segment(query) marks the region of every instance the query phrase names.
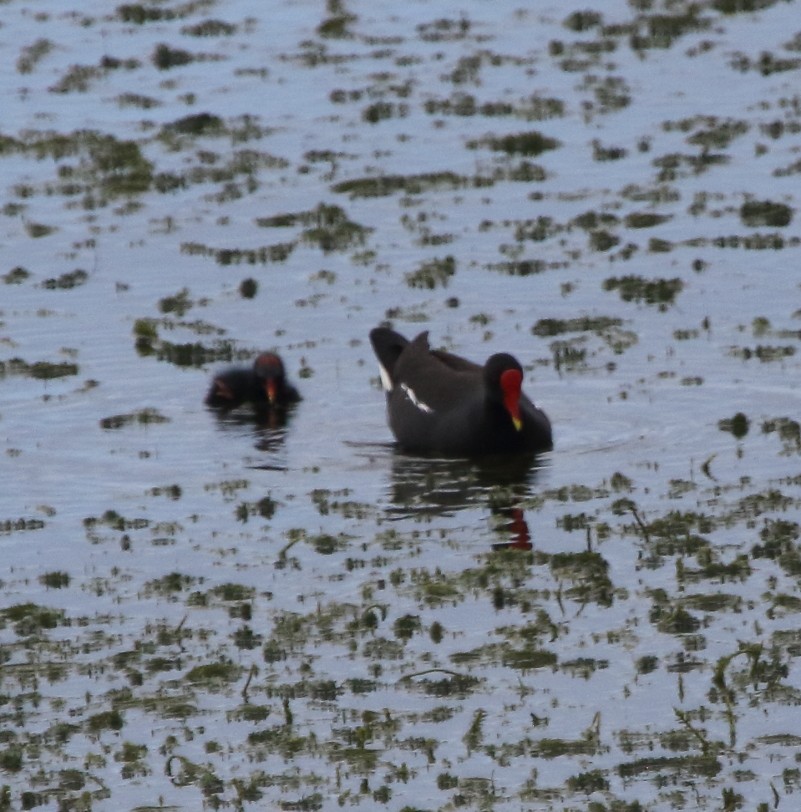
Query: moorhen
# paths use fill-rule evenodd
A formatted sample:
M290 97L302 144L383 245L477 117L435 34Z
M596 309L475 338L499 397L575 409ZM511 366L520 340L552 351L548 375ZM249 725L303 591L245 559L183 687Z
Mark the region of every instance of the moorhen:
M427 330L410 341L390 328L378 327L371 331L370 340L379 361L381 378L386 393L389 426L400 446L408 451L434 453L447 456L472 456L546 451L552 448L552 432L549 418L521 391L523 372L520 362L506 352L493 355L482 366L448 352L430 349Z
M204 402L210 407L226 410L234 409L246 403L252 404L258 411L283 410L300 400L299 392L286 381L284 366L280 356L271 352L266 352L257 356L251 368L231 368L220 373L214 377Z

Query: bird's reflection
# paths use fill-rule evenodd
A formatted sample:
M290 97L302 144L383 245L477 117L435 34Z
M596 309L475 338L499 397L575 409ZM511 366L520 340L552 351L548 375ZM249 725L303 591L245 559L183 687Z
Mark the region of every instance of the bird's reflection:
M532 549L531 536L522 505L531 493L540 471L546 466L545 456L529 454L492 457L475 460L431 458L409 455L393 449L390 516L396 518L453 515L468 507L488 507L492 515L494 529L504 540L493 545L493 549Z
M269 455L275 459L254 467L284 470L287 465L280 461L294 407L277 410L268 408L251 410L238 409L227 411L214 411L217 426L221 431L252 440L255 449Z
M522 508L512 506L498 511L506 520L500 527L507 535L507 540L492 545L493 550L515 549L524 550L532 550L531 536L524 512Z

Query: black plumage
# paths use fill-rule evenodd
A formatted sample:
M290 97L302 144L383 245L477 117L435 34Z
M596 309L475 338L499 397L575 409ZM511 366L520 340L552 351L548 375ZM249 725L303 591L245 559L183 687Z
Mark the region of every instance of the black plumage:
M522 391L523 370L519 362L509 353L493 354L483 366L447 352L430 349L427 331L410 341L391 329L381 327L371 330L370 339L380 365L382 382L386 392L389 425L400 446L409 451L440 454L447 456L472 456L546 451L553 446L550 420Z
M270 352L259 354L251 368L232 368L221 372L214 377L205 399L206 406L223 410L232 410L248 402L258 411L281 411L300 400L300 396L296 388L287 381L283 362L277 354Z

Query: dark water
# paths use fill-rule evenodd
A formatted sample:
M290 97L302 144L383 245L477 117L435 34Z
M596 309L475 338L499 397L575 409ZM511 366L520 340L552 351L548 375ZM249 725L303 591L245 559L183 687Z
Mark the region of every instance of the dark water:
M781 809L797 795L799 506L801 290L797 268L798 3L445 4L255 3L124 5L8 2L0 22L3 76L0 308L0 583L0 783L11 809L275 808L564 809ZM556 449L533 460L482 464L410 457L393 448L367 333L385 319L408 336L427 328L433 343L478 360L511 350L526 367L526 390L552 418ZM284 426L260 425L246 413L217 418L201 404L212 372L268 349L279 351L304 398Z

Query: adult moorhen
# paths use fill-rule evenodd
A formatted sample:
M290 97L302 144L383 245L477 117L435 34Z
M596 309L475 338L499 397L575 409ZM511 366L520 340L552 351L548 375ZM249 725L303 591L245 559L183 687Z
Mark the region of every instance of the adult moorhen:
M546 451L553 447L550 419L521 391L523 372L520 362L506 352L493 355L482 366L448 352L430 349L427 330L410 341L390 328L378 327L371 331L370 340L379 361L381 378L386 393L389 425L400 446L409 451L434 453L447 456L472 456Z
M283 362L277 354L266 351L255 358L252 368L231 368L220 373L214 377L204 402L210 407L225 410L234 409L246 403L251 403L258 411L283 410L301 399L297 389L286 381Z

